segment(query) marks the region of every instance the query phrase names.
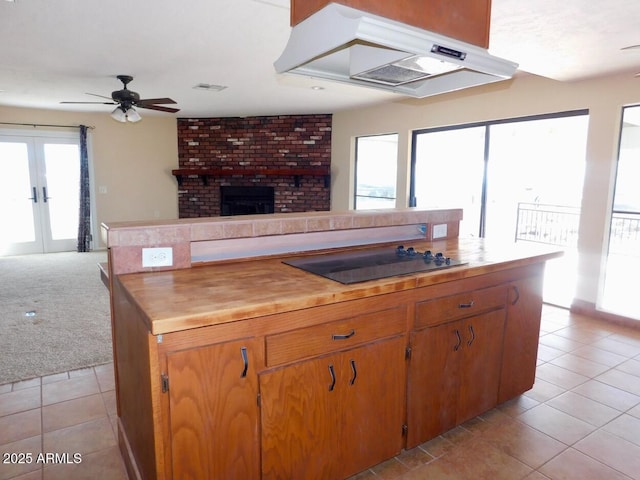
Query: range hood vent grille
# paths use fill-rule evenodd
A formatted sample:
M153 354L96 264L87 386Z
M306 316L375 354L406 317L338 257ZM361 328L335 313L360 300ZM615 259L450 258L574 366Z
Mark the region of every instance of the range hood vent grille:
M351 77L352 78L375 82L387 85L399 85L425 79L430 75L423 72L410 69L394 64L389 64L374 69Z
M515 73L518 64L492 56L483 48L335 3L331 3L294 27L284 52L274 65L279 73L291 73L382 89L420 98L507 79Z

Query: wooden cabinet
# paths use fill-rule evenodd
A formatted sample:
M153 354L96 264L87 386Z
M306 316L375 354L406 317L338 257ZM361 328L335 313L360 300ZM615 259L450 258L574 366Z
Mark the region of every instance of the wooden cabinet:
M530 389L534 381L542 300L541 291L544 264L540 263L385 293L372 289L363 298L263 315L152 336L149 317L135 301L136 290L126 291L117 276L113 281L114 335L117 371L119 443L130 478L168 480L344 479L421 443Z
M374 341L355 347L272 369L260 374L261 412L262 479L336 479L348 477L399 453L404 443L403 433L406 373L406 336L402 333L393 337ZM344 322L335 322L337 341L349 341L357 337L360 326L372 335L369 321L388 325L405 325L405 308L399 308L383 312L356 317L354 326L344 331ZM323 334L320 339L308 338L309 346L322 342L322 338L332 338ZM288 339L277 337L273 344L286 344ZM327 346L336 351L336 339ZM301 332L294 332L292 339Z
M165 390L168 386L170 435L170 468L173 479L247 480L259 478L258 391L258 379L256 371L261 350L258 339L246 339L167 353L168 374L165 378Z
M426 324L431 326L413 331L410 336L411 355L407 389L407 423L408 427L407 448L411 448L450 429L463 422L494 407L497 403L500 381L505 314L506 286L493 288L432 300L416 308L416 325ZM479 304L484 306L484 313L467 313L466 318L450 321L451 317L465 316L461 312L473 312L475 301L467 301L470 297L479 299ZM429 315L433 313L429 319L419 317ZM451 309L451 305L456 305L456 310Z
M543 281L542 268L533 275L511 282L509 286L508 314L505 329L505 335L501 376L501 382L498 400L501 403L517 396L532 388L535 380L535 376L539 338L542 304L542 287Z
M344 319L266 336L266 366L275 366L317 356L335 351L343 350L384 338L404 334L406 330L406 308L397 305L392 308L354 315Z
M491 5L490 0L467 0L463 2L452 2L448 0L396 0L392 2L372 0L339 0L338 3L404 23L440 33L447 36L474 44L488 49ZM291 0L291 26L296 25L312 14L329 4L332 0Z
M500 368L502 360L503 333L505 318L505 310L501 309L473 317L464 321L461 331L467 333L459 350L462 354L459 363L459 387L457 413L457 423L459 424L489 410L497 405L498 393L500 382Z
M464 285L457 287L454 283L449 289L461 291L454 294L418 302L416 306L416 316L414 325L415 329L425 326L441 324L448 321L471 316L493 309L505 307L507 290L506 285L499 285L492 287L466 291Z

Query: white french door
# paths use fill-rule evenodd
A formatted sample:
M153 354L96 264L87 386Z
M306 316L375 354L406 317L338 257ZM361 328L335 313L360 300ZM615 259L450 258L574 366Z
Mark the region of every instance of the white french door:
M0 135L0 217L0 255L14 255L36 253L45 253L76 250L79 210L79 184L80 168L79 139L77 135L52 133L51 136Z

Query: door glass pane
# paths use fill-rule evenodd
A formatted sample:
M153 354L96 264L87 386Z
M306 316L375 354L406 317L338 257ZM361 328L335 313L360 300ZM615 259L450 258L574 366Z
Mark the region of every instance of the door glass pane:
M640 191L638 184L640 177L640 106L624 108L614 199L611 222L608 253L606 265L603 295L599 306L607 311L633 318L640 319L640 307L636 297L638 289L634 274L640 270Z
M46 191L48 198L49 215L51 232L51 239L56 240L75 238L78 230L79 200L79 177L80 173L79 156L79 149L77 144L44 144L46 180Z
M28 151L26 143L0 142L0 164L2 168L2 175L0 175L0 225L2 225L2 234L0 238L0 246L6 246L13 243L31 242L35 241L35 231L33 213L33 202L30 198L33 194L30 176Z
M513 239L518 242L534 242L561 247L566 252L562 258L547 262L544 297L544 301L569 307L573 299L577 277L577 244L585 164L588 115L559 118L551 118L491 125L487 183L487 201L486 238Z
M490 125L490 144L488 168L487 227L487 237L495 236L505 238L516 234L516 221L518 217L518 209L549 211L549 220L543 229L541 225L534 225L535 231L517 231L517 240L526 240L572 247L577 246L579 212L582 196L586 151L587 115L563 118L554 118Z
M396 204L396 187L398 134L389 134L363 137L356 138L356 188L355 209L360 210L365 209L394 208Z
M416 135L415 155L414 186L416 205L421 208L463 208L463 220L460 225L460 236L478 236L480 221L482 187L484 171L485 126L424 133Z

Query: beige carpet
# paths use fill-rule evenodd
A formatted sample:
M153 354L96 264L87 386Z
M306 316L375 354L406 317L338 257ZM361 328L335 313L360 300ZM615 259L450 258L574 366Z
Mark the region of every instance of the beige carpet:
M112 350L108 291L101 281L97 264L106 261L106 251L83 253L70 252L49 254L0 257L0 384L42 376L101 364L112 360Z

